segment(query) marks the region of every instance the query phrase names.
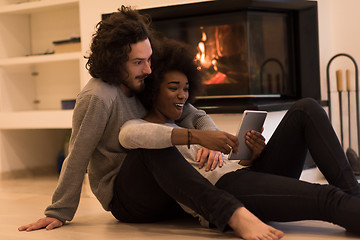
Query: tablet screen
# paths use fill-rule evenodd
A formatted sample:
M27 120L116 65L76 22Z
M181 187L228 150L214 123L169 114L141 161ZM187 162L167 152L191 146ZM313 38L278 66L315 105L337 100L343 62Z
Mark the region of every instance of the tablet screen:
M238 131L237 132L237 136L239 140L239 144L238 153L236 154L231 151L228 158L230 160L249 160L251 157L251 152L245 142L245 135L248 131L253 130L260 132L261 132L267 113L266 111L261 111L245 110L243 114L243 117Z

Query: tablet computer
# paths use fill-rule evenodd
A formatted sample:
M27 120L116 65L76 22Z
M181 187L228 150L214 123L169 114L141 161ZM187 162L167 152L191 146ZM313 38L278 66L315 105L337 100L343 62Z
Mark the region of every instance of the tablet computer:
M261 132L262 128L263 125L267 115L267 111L261 111L245 110L243 114L242 120L240 124L240 126L237 132L237 136L239 140L239 143L238 152L236 155L232 150L230 153L228 157L229 160L249 160L251 157L251 152L245 142L245 135L248 131L253 130L258 131L256 132Z

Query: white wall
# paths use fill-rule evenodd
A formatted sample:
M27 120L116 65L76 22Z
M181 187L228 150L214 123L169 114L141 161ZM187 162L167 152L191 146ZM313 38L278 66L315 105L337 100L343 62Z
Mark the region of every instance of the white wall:
M320 63L321 77L321 89L322 99L328 99L327 94L326 66L329 60L338 53L345 53L351 55L358 63L360 60L360 32L356 25L360 17L358 10L360 6L360 1L356 0L348 0L344 1L334 0L318 0L319 26ZM335 130L340 138L340 125L339 98L336 86L335 70L342 69L344 73L346 69L350 69L351 86L350 101L352 105L350 110L351 114L351 142L352 148L357 151L357 143L356 132L358 131L356 125L356 119L355 96L354 92L355 88L355 71L352 62L345 57L338 57L330 64L330 81L332 113L332 120ZM349 145L348 134L349 129L348 124L348 109L347 92L342 92L344 132L344 148L347 149ZM342 84L345 88L345 79Z

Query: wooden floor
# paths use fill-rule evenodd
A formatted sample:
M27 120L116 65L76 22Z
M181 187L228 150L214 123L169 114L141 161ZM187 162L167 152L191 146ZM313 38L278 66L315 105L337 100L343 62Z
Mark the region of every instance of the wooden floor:
M56 185L57 177L55 176L37 177L16 179L0 180L0 240L7 240L47 239L56 240L72 239L81 240L118 239L125 240L130 239L134 240L163 239L195 239L199 240L206 239L236 239L231 232L221 233L215 230L211 230L200 227L198 223L192 219L186 219L164 222L153 224L126 224L117 222L110 213L104 211L98 202L90 192L87 183L84 187L79 208L73 221L65 226L51 231L41 230L33 232L18 232L17 227L43 217L43 212L46 206L50 203L52 193ZM360 239L354 236L349 234L341 228L328 223L316 221L302 221L304 222L281 223L271 223L272 225L285 232L284 240L314 240L325 239L329 240L354 239ZM308 176L313 176L313 172L307 172Z

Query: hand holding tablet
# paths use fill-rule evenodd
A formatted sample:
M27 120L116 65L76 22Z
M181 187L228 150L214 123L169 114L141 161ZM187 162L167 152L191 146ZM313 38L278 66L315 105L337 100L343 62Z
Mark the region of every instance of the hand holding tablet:
M237 132L237 136L239 140L239 143L238 152L236 155L232 150L228 158L230 160L249 160L251 157L251 152L245 142L245 135L248 131L253 130L258 131L256 132L261 132L267 113L266 111L258 111L246 110L243 114L242 122L241 122L239 130Z

